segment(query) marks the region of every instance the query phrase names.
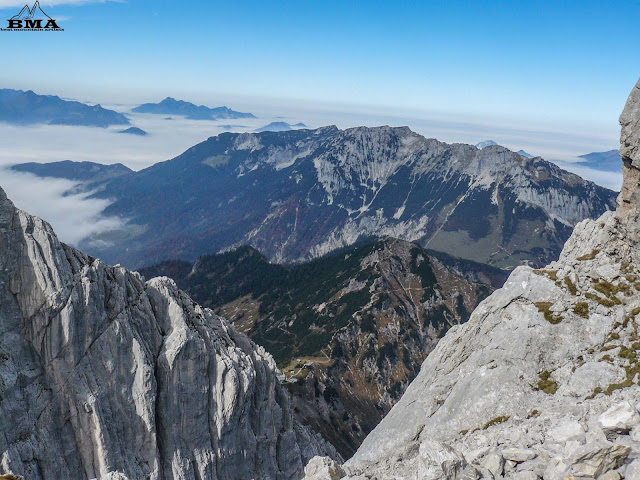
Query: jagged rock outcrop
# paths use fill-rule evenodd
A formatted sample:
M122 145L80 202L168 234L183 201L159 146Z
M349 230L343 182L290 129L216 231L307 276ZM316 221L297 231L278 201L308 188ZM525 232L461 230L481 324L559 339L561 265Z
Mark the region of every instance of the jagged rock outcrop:
M222 318L197 305L168 278L156 278L144 283L141 276L118 266L112 267L60 243L48 224L15 208L0 188L0 473L11 473L29 480L88 479L300 479L308 458L330 447L293 419L288 395L278 383L274 360Z
M365 440L355 455L343 466L350 479L565 479L638 479L640 456L640 339L638 330L640 319L640 238L636 225L638 208L637 151L639 136L640 95L636 86L621 117L626 191L622 193L618 213L606 213L598 220L579 223L558 260L541 271L519 266L503 287L478 306L466 324L452 328L425 361L420 373L390 413Z

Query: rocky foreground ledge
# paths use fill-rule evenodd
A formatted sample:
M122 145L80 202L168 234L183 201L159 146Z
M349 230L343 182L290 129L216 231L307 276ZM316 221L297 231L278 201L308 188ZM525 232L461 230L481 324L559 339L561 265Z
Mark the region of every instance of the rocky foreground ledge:
M540 270L519 266L504 286L479 305L468 323L451 329L424 363L420 373L390 413L366 439L352 459L342 466L327 458L314 458L306 467L306 480L475 479L607 479L640 480L640 245L640 81L631 94L621 118L621 153L624 163L624 184L615 213L609 211L596 221L584 221L575 228L558 261Z

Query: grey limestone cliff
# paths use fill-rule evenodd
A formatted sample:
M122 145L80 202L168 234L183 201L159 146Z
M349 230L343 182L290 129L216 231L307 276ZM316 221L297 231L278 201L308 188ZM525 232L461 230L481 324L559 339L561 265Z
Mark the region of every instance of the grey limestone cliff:
M304 464L312 456L332 449L293 419L288 395L277 382L275 362L265 351L234 330L226 320L197 305L167 277L148 280L119 266L113 267L60 243L48 224L17 209L0 188L0 473L13 473L29 480L88 479L292 479L301 478Z
M468 323L451 328L423 364L419 374L393 409L365 440L357 452L342 468L328 459L313 459L307 467L307 479L503 479L640 479L640 336L640 236L638 230L640 159L640 89L636 85L621 116L622 132L620 153L623 159L625 182L616 213L608 212L596 221L586 220L577 225L557 261L540 270L518 266L505 285L478 306Z

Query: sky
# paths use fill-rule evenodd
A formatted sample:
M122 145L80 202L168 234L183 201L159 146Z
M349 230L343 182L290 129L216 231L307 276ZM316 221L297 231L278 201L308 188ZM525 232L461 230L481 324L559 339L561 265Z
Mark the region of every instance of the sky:
M96 2L55 0L41 2L43 9L64 28L65 32L31 34L4 32L0 39L3 67L0 78L6 87L27 88L100 102L149 101L171 94L203 103L235 97L280 99L292 102L378 106L398 111L426 111L499 121L520 126L546 126L611 130L629 91L638 76L637 24L640 17L640 0L595 1L521 1L311 0L157 1ZM16 13L26 0L0 0L0 20Z
M41 6L65 32L0 32L0 88L27 89L107 106L126 113L136 104L158 101L169 96L211 106L223 105L257 114L256 124L243 122L248 130L281 118L315 127L333 123L342 128L361 125L407 125L419 133L442 141L472 143L490 139L515 150L522 148L613 189L620 185L620 175L596 173L574 163L578 154L618 148L618 118L630 89L640 75L640 50L637 41L640 0L610 1L522 1L312 0L154 1L43 0ZM44 126L21 128L0 125L0 166L27 161L84 160L125 164L136 170L170 158L221 130L219 123L180 121L170 125L140 114L132 121L152 134L143 138L113 134L113 130ZM37 189L42 197L31 203L33 179L16 180L0 173L0 184L10 183L23 208L53 220L63 183ZM0 25L22 8L26 0L0 0ZM72 197L95 214L103 207ZM81 229L65 225L71 239L81 235ZM82 215L82 225L89 226L92 216Z

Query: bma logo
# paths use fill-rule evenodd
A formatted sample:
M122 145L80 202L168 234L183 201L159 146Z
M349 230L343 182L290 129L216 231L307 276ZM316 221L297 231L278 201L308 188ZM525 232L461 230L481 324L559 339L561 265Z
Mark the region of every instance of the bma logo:
M8 20L8 28L1 30L4 31L64 31L57 25L56 21L43 12L38 1L36 1L30 9L28 5L25 5L19 13Z

